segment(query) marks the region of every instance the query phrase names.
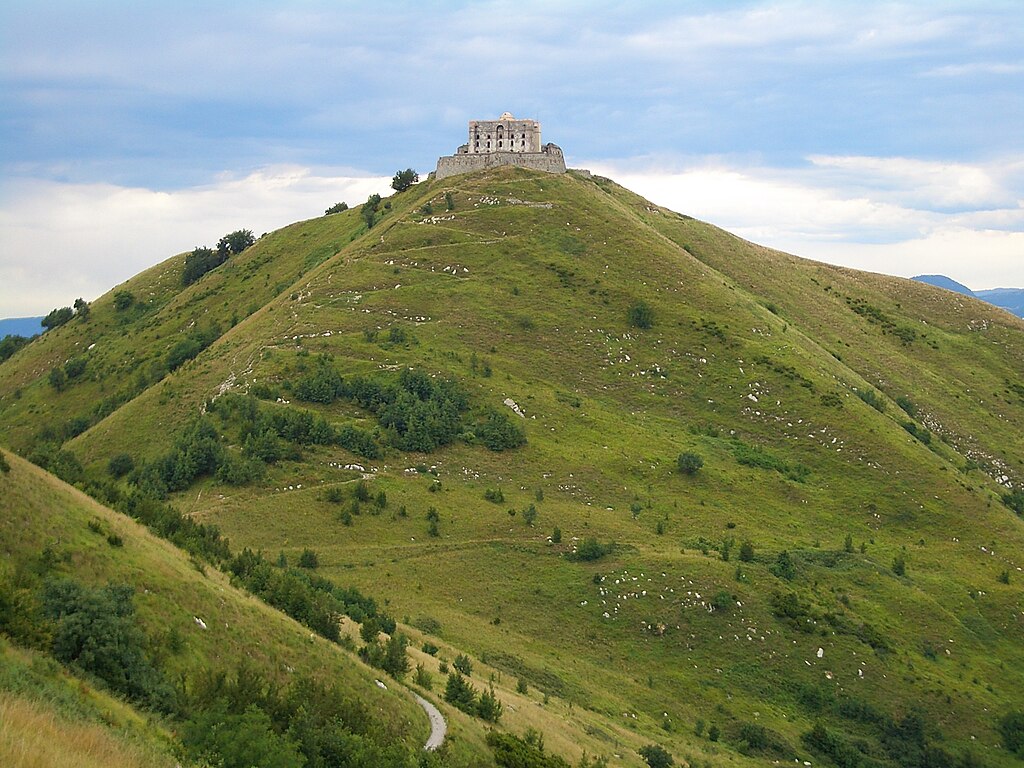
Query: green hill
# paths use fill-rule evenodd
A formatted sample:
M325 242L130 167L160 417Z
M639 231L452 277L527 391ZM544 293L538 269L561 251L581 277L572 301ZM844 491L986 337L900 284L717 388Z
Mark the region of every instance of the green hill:
M797 759L845 765L941 765L968 755L986 765L1012 765L999 728L1024 682L1024 611L1020 482L1024 480L1024 323L984 303L917 283L810 262L749 243L709 225L653 205L605 179L502 169L417 185L368 211L353 210L296 224L271 234L183 289L183 255L155 267L93 303L90 313L38 338L0 366L0 441L114 504L134 491L164 496L194 520L217 525L232 543L292 562L315 550L322 574L378 598L414 642L437 645L438 655L411 652L439 688L440 662L467 653L478 690L491 684L504 707L498 730L542 733L547 750L577 762L585 751L620 765L642 765L637 748L655 742L690 764L750 764ZM680 472L682 454L699 456L699 470ZM484 724L465 721L480 740Z

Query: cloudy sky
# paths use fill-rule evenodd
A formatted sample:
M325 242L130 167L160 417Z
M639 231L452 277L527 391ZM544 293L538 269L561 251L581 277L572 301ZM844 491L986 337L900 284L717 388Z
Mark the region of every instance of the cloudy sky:
M605 174L657 202L798 255L898 275L944 273L976 289L1024 285L1024 3L1008 2L551 2L285 2L4 0L0 5L0 317L40 314L81 296L90 300L149 265L243 227L259 233L317 214L339 199L357 204L374 191L385 192L394 170L411 166L425 173L463 142L468 119L497 117L504 110L543 121L544 139L562 145L569 164Z

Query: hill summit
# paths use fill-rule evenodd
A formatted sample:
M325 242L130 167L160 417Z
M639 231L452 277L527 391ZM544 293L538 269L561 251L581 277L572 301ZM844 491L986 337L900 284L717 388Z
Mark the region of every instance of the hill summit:
M321 593L369 595L408 644L409 672L378 678L397 697L406 683L437 700L451 727L449 759L477 765L591 765L594 756L638 768L667 754L688 765L763 765L767 761L866 766L1013 765L1024 683L1024 322L982 302L915 282L812 262L753 244L703 222L655 205L602 177L505 166L421 182L392 197L273 231L185 286L185 253L140 274L0 364L0 442L121 509L159 503L229 541L236 578L285 579L301 559ZM384 663L382 626L369 612L342 615L297 589L266 592L292 611L323 605L316 627L361 626L351 642L366 663Z

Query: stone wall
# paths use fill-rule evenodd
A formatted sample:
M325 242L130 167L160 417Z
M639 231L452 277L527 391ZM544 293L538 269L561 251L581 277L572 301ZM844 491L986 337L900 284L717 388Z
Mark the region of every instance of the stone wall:
M549 143L539 152L515 152L461 153L451 156L442 156L438 160L435 178L440 179L455 175L473 172L506 165L521 167L557 174L566 173L566 168L562 151L558 146Z

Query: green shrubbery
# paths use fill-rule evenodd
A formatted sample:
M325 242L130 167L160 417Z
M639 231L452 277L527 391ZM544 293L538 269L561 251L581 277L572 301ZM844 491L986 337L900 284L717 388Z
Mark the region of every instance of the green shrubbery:
M147 658L145 652L146 639L135 621L131 587L113 585L91 589L67 578L48 582L42 597L43 614L52 624L52 652L55 658L66 664L71 664L101 679L112 689L134 700L164 711L171 709L173 698L172 688Z
M886 408L885 403L881 396L873 389L869 389L865 390L857 390L856 393L862 400L880 413L884 413Z
M490 408L485 413L483 421L477 424L474 429L475 436L488 448L493 451L499 451L519 447L526 443L525 431L520 425L516 423L505 413Z
M500 719L503 707L496 697L491 687L478 696L476 689L458 670L453 670L448 675L444 696L446 701L467 714L473 715L490 722L497 723Z
M75 315L74 310L70 307L62 307L51 310L43 319L41 323L44 328L51 330L60 326L70 321Z
M312 402L330 403L340 398L351 400L375 414L390 443L401 450L427 452L451 443L461 436L470 440L463 414L469 409L468 397L463 388L451 380L434 378L421 371L410 369L403 370L398 376L383 374L342 378L326 356L317 360L315 369L301 378L293 389L296 399ZM487 409L480 414L472 428L473 439L478 440L491 450L499 451L520 446L526 442L525 431L505 413L494 409ZM355 444L361 451L370 450L364 442Z
M30 342L31 338L14 335L8 335L0 339L0 363L4 362L16 353L20 349Z
M692 451L688 451L680 454L677 459L677 468L682 474L693 475L703 467L704 463L703 458L698 454Z
M614 543L602 544L598 542L596 538L589 537L580 542L575 551L566 554L567 559L584 562L596 561L611 553L614 549Z
M535 733L529 733L526 741L511 734L489 731L486 737L486 743L493 750L495 763L502 768L571 768L570 764L559 756L545 752L542 738Z
M810 474L810 469L801 463L790 463L776 457L760 447L748 445L738 440L733 440L732 447L734 456L739 464L752 467L773 470L796 482L806 482Z
M166 358L166 367L168 371L173 371L189 360L193 359L220 337L221 331L220 325L215 322L204 328L196 327L183 339L177 342L168 352Z

